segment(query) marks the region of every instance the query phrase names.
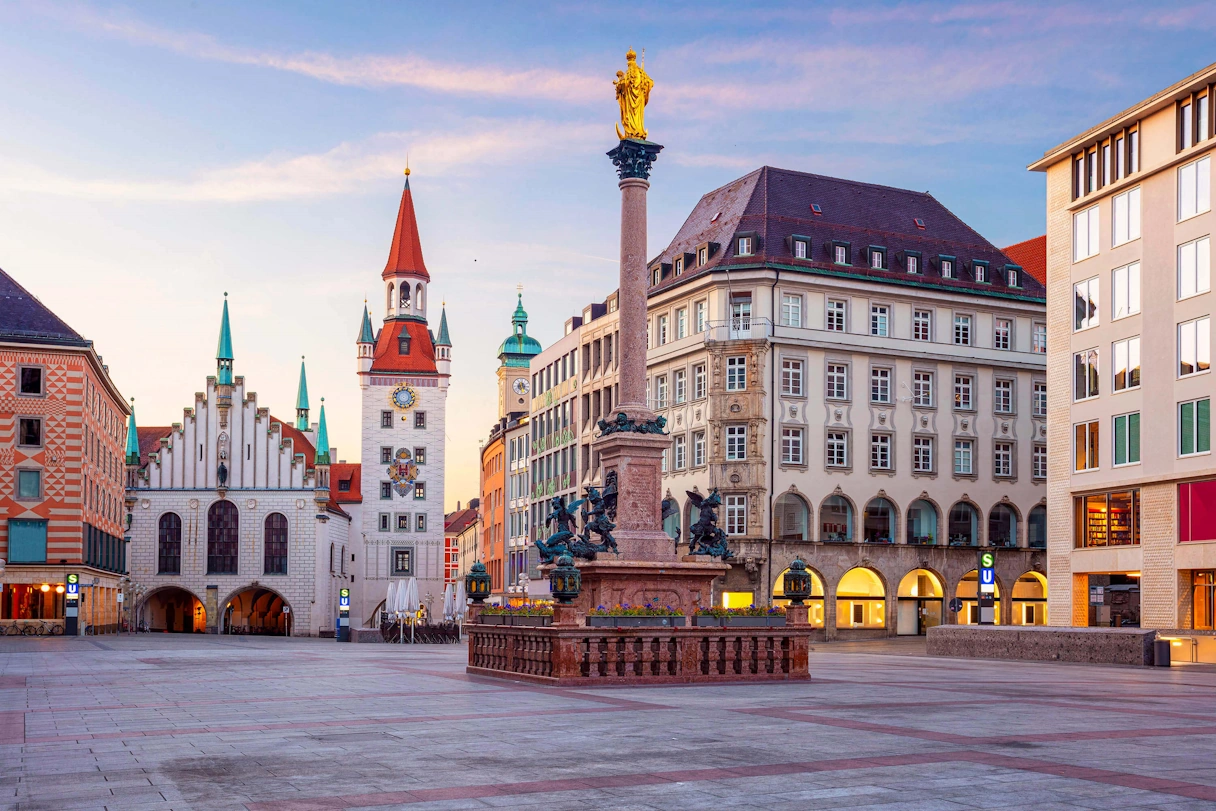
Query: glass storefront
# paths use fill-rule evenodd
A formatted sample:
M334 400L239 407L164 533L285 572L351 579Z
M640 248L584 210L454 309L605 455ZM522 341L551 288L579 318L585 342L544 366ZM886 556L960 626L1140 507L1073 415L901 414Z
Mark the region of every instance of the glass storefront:
M910 572L902 578L897 593L897 635L923 635L929 627L940 625L942 621L943 591L940 581L933 572L923 569L918 569Z
M1139 490L1093 494L1074 498L1074 535L1076 548L1139 545L1140 518L1139 513Z
M879 578L873 571L863 568L854 568L845 573L837 586L836 627L841 629L858 628L885 628L885 590Z
M1195 571L1193 582L1193 630L1216 630L1216 571Z
M64 588L62 584L11 584L3 586L0 602L0 619L19 619L23 620L38 619L62 619L64 615Z
M1047 625L1047 582L1044 576L1036 572L1026 572L1014 583L1012 595L1012 625Z

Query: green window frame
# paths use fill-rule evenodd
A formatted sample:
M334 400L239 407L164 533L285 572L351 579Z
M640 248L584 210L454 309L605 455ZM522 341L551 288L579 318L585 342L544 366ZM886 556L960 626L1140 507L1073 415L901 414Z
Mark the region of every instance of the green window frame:
M1186 456L1210 452L1210 397L1179 403L1179 456Z
M1140 446L1140 412L1114 416L1114 462L1115 466L1137 464L1141 461Z

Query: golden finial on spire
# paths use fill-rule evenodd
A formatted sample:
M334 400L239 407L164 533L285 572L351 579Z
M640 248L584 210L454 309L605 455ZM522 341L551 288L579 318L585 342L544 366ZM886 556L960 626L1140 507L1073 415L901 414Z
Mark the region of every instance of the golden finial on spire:
M625 71L617 71L614 85L620 110L620 122L615 129L620 140L647 140L647 131L644 124L644 112L654 82L646 73L643 66L638 64L636 52L631 47L626 54L627 65Z
M411 173L409 167L408 156L407 152L406 159L406 165L404 170L404 174L407 178Z

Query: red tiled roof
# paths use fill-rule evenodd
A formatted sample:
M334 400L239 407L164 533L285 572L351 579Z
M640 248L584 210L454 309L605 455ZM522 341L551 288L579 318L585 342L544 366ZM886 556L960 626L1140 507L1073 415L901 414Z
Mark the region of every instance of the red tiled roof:
M148 457L150 453L159 451L161 440L169 436L173 429L169 427L137 427L137 434L140 452L140 468L145 467L148 463Z
M424 374L436 374L435 351L427 325L423 322L411 320L388 321L380 331L375 349L372 372L388 372ZM411 338L410 352L407 356L399 354L399 335L406 330Z
M463 531L471 524L476 521L478 514L477 508L466 508L445 516L445 526L444 530L445 534L451 534L456 535Z
M361 503L361 465L348 463L336 463L330 465L330 490L332 499L339 503ZM343 490L341 486L341 482L349 482L349 489Z
M270 420L272 424L276 422L280 423L282 440L291 439L293 443L293 454L304 453L306 469L313 469L315 465L315 448L302 432L295 428L292 424L279 420L271 415Z
M1002 250L1014 263L1020 265L1024 271L1042 284L1046 285L1046 234L1007 247Z
M410 186L407 178L403 191L389 256L382 277L386 279L395 273L406 272L415 274L429 281L429 276L424 263Z

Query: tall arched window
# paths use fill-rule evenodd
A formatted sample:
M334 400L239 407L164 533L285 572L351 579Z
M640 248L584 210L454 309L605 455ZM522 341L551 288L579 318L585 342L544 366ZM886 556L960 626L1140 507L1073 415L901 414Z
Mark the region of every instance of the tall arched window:
M893 504L885 498L878 497L871 500L865 508L863 532L865 543L893 543L895 532L895 510Z
M970 504L966 502L957 502L951 509L948 516L948 541L950 546L978 546L978 526L979 520L978 511Z
M821 542L853 542L853 511L851 503L842 496L834 495L825 499L820 509L821 531Z
M1018 530L1016 513L1006 504L998 504L989 512L988 537L990 546L1011 548L1016 547Z
M264 574L286 574L288 557L288 523L286 517L280 513L271 513L266 518L264 524Z
M207 540L207 574L236 574L238 570L239 528L239 514L235 505L229 501L219 501L212 505L208 511Z
M391 281L387 288L386 309L386 316L392 313L394 305L394 298L395 286Z
M927 545L932 545L936 543L938 524L938 515L936 507L930 502L919 498L911 504L907 512L907 535L906 542L910 544Z
M1038 505L1031 509L1028 515L1028 548L1045 549L1047 540L1047 513L1045 505Z
M810 541L809 522L809 510L805 501L800 497L792 493L784 493L776 500L773 517L774 521L773 534L775 540L788 541Z
M418 313L425 315L425 310L424 289L422 284L418 283L415 290L415 300L414 304Z
M180 574L181 554L181 517L174 513L166 513L160 517L158 524L158 574Z

